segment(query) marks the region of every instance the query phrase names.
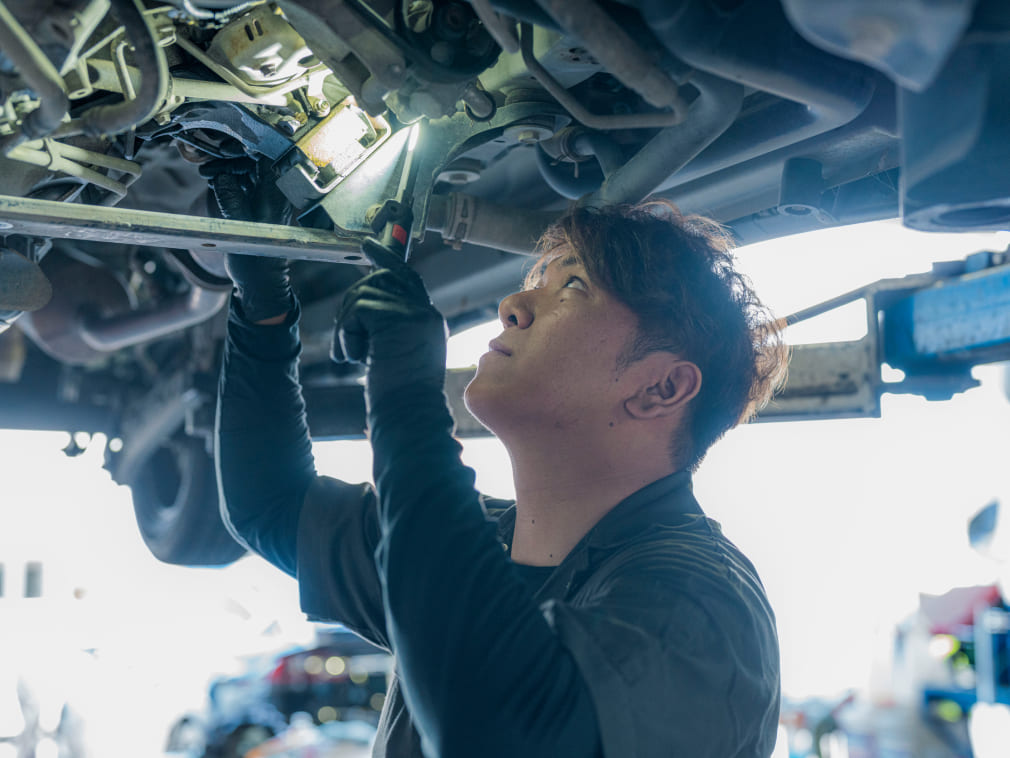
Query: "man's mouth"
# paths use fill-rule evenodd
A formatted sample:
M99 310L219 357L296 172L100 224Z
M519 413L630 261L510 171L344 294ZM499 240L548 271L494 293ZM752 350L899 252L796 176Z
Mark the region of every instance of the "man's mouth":
M502 343L496 339L489 342L489 351L495 352L503 354L507 356L511 356L512 354L511 350L509 349Z

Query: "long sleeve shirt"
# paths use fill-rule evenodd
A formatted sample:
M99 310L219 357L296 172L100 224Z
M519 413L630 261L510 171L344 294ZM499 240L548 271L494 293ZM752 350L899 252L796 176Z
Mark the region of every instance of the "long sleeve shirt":
M297 311L284 326L264 327L247 324L233 306L221 382L217 456L226 520L244 543L299 580L302 606L311 619L337 621L396 655L396 675L387 696L374 755L392 758L475 756L768 756L774 744L778 712L778 653L773 616L753 567L697 507L686 471L658 481L616 505L552 572L524 570L508 558L515 515L513 504L486 499L474 490L472 472L461 464L443 395L424 385L369 404L375 485L352 485L315 474L297 371Z

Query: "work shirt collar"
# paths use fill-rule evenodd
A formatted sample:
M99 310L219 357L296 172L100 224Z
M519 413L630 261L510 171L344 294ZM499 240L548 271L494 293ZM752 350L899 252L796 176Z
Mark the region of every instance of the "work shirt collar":
M693 495L691 473L686 470L681 470L651 483L631 494L612 509L578 542L537 595L549 597L567 593L579 573L592 568L593 553L597 551L609 552L653 526L666 525L681 521L687 516L705 516ZM514 505L501 514L497 521L498 539L510 553L515 526L516 510Z

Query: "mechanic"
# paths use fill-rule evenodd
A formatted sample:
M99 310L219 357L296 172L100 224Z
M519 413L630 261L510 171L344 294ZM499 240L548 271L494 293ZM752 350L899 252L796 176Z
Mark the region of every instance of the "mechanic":
M376 485L346 483L315 473L298 372L298 307L283 260L230 254L226 264L234 282L218 409L217 456L223 515L237 539L298 580L302 608L312 620L339 622L395 655L395 670L380 721L374 755L392 758L632 757L768 757L775 743L779 701L779 662L774 618L755 568L704 514L692 495L691 474L711 444L768 396L783 364L779 338L746 281L734 271L727 237L713 222L679 215L671 206L641 206L572 211L548 231L524 288L499 304L503 332L483 357L465 394L469 410L502 440L511 457L517 498L514 504L478 495L472 471L463 465L443 391L446 330L419 277L404 262L375 270L350 289L338 316L336 337L348 356L366 363L365 398ZM284 201L266 190L248 161L214 162L203 166L220 216L282 224L290 217Z

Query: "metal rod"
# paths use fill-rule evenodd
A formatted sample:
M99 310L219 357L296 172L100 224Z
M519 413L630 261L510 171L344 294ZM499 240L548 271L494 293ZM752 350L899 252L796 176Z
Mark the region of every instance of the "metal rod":
M176 296L155 308L105 317L88 318L79 323L80 336L89 347L101 352L112 352L156 339L205 321L219 311L228 299L229 293L225 291L213 291L195 286L189 293Z
M0 196L0 228L6 233L21 233L33 236L94 241L109 244L143 245L181 249L196 248L224 253L239 253L331 262L360 264L363 260L360 251L360 235L337 236L332 232L315 229L217 219L126 209L114 209L96 206L5 196Z
M283 93L263 94L254 95L239 91L227 83L177 77L172 76L170 82L170 93L172 97L190 100L211 100L266 105L285 106L289 102ZM123 93L124 87L117 73L117 67L111 62L98 59L88 61L88 68L94 77L90 85L95 89ZM140 83L140 72L136 67L127 66L125 70L134 88Z
M739 113L743 102L743 88L740 84L697 72L691 82L699 90L699 95L692 105L685 123L662 130L621 167L608 176L599 189L580 202L585 205L601 205L638 202L645 198L669 177L685 166L731 126Z

